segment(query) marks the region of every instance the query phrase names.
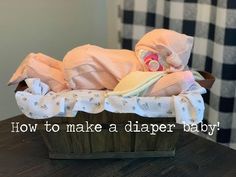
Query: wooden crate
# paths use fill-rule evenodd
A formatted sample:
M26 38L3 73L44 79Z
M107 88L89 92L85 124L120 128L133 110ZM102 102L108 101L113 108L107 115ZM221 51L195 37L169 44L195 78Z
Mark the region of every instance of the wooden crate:
M146 118L133 114L128 114L112 113L105 111L98 114L90 114L82 112L79 112L77 117L72 118L57 117L41 121L40 131L44 141L49 151L49 157L53 159L88 159L111 158L129 158L152 157L169 157L175 155L175 147L179 133L179 129L175 129L173 133L167 133L159 132L155 135L150 135L150 133L142 133L126 132L124 129L124 125L130 121L134 122L137 121L141 124L170 124L175 123L175 118ZM102 132L79 133L77 132L71 133L65 132L66 124L84 124L87 120L89 123L102 124ZM53 124L60 124L61 131L55 133L46 133L45 129L43 125L46 121ZM118 132L112 133L108 131L109 124L113 123L117 125Z

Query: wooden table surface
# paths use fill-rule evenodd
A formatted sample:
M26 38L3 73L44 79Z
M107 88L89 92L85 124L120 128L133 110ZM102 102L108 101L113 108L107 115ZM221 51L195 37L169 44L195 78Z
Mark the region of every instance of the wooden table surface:
M21 115L0 122L0 177L73 177L91 177L95 176L98 177L154 177L162 176L169 177L236 177L236 151L215 143L209 141L195 135L188 133L182 133L178 142L177 147L176 156L171 158L154 158L132 159L111 159L89 160L49 160L46 147L43 142L41 136L37 133L11 133L11 122L31 123L35 123L35 121L28 119Z

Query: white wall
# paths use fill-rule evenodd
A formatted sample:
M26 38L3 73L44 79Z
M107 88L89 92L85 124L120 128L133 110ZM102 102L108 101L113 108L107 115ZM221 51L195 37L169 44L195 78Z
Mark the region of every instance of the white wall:
M108 8L107 9L107 21L108 25L107 26L108 28L107 32L108 35L107 40L107 44L109 48L119 48L121 47L119 41L118 31L120 30L121 26L121 19L118 18L118 5L120 4L120 0L107 0L107 7L110 7Z
M108 43L111 48L115 48L114 36L112 40L108 39L111 32L108 33L108 29L115 30L115 23L114 19L115 11L113 14L107 15L107 4L109 0L48 0L1 0L0 3L0 119L8 118L20 114L14 98L14 87L8 87L6 84L12 74L25 56L30 52L42 52L50 56L61 59L68 50L79 45L89 43L99 45L103 47L108 47Z

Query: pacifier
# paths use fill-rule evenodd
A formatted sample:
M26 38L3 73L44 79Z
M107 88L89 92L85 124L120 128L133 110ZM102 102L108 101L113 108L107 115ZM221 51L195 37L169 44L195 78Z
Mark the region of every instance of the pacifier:
M148 70L152 72L157 71L163 71L164 69L164 68L160 62L160 58L157 54L153 54L153 53L148 55L144 58L144 62L146 65Z

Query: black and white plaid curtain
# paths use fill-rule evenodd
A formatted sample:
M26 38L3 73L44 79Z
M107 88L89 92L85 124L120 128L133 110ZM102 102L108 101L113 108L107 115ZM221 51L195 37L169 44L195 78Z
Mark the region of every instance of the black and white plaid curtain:
M220 121L220 130L215 132L213 136L201 135L208 138L236 149L236 83L236 0L121 0L121 18L122 23L121 30L121 38L122 48L133 49L136 43L140 38L143 35L154 28L168 28L189 35L194 36L194 45L189 63L189 66L195 69L208 71L216 77L216 80L212 88L209 92L203 96L206 104L206 108L204 121L210 124L214 124Z

